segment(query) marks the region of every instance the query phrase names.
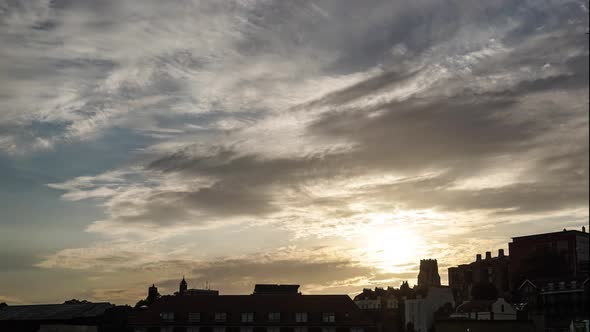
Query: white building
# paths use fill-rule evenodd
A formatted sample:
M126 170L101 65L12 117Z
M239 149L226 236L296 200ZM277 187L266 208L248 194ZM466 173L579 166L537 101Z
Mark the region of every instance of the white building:
M434 325L434 315L437 310L449 302L454 307L455 303L452 291L449 287L429 287L426 297L405 300L405 320L406 324L412 323L416 332L427 332Z
M579 321L572 321L570 325L569 330L571 332L590 332L590 324L589 320L583 320Z
M456 313L450 316L454 318L464 318L476 320L517 320L517 313L513 306L507 302L502 298L495 300L479 300L467 301L460 305L456 309Z

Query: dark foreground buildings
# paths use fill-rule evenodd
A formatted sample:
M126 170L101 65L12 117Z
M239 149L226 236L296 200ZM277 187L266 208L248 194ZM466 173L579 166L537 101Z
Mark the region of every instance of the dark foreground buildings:
M472 332L536 332L538 331L532 321L502 320L442 320L437 322L436 322L434 330L437 332L461 332L465 331Z
M474 262L449 268L449 283L459 304L465 301L482 300L474 297L503 297L516 306L529 320L534 320L538 332L569 332L572 322L588 320L589 300L590 295L588 291L589 235L583 226L582 231L564 229L563 231L515 237L509 245L509 256L500 250L497 257L492 257L489 251L484 259L478 254ZM475 290L485 290L478 294Z
M29 332L110 332L126 331L127 318L131 311L131 308L126 306L115 306L109 303L78 303L76 304L60 304L26 305L7 306L0 309L0 331Z
M192 296L162 296L151 305L139 310L130 320L130 326L137 332L332 332L376 332L375 326L354 303L348 295L303 295L299 293L297 285L257 285L252 295L230 295L204 294Z
M546 280L550 279L557 280L568 279L583 280L588 277L589 269L589 236L584 227L582 231L565 229L562 231L542 234L514 237L509 245L511 286L514 290L521 285L524 280Z
M491 252L487 251L484 259L481 254L477 254L475 261L468 264L463 264L456 267L452 267L448 269L449 286L452 288L458 302L460 303L466 300L472 300L472 290L479 285L490 284L494 286L499 296L508 298L510 293L509 276L510 257L505 254L503 249L499 249L497 257L493 257Z
M354 297L354 302L373 320L379 332L430 332L437 317L442 316L446 317L451 314L455 305L452 290L447 286L441 286L437 260L433 259L420 260L420 269L418 277L418 284L411 289L407 282L403 282L399 289L390 287L386 289L378 287L374 290L366 289L361 293Z

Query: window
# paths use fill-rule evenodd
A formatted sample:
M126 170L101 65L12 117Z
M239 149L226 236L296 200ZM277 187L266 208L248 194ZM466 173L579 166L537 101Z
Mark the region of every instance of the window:
M295 321L298 323L306 322L308 321L307 314L306 312L299 312L295 314Z
M174 313L172 312L161 312L160 315L161 319L165 321L174 321Z
M280 332L280 327L267 327L267 332Z
M269 313L268 314L268 320L271 321L280 321L280 313L278 312L271 312Z
M294 332L308 332L307 327L295 327L294 330Z
M364 332L364 329L362 328L360 328L356 327L358 328L352 328L351 327L350 332Z
M160 332L173 332L173 328L175 327L172 326L165 326L167 327L162 327L160 328Z
M251 312L241 313L241 321L244 322L253 322L254 320L254 313Z
M503 313L505 311L505 307L503 303L501 306L501 312Z
M322 317L322 321L330 323L335 322L335 313L331 312L326 312L328 313L323 313Z
M400 306L398 306L398 301L395 299L389 299L387 302L387 308L390 309L396 309Z
M186 328L186 332L199 332L199 327L191 326Z
M240 332L253 332L253 327L240 327Z
M216 322L225 322L227 319L227 313L225 312L216 312L214 318Z
M189 312L188 317L188 321L191 322L200 322L200 313L198 312Z
M226 328L225 327L221 327L217 326L218 327L213 327L213 332L226 332Z
M322 332L336 332L336 331L335 327L323 327L322 330Z

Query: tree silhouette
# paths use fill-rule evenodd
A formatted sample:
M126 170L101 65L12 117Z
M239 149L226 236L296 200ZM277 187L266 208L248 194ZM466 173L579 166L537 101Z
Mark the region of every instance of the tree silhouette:
M83 304L92 303L86 300L82 300L72 299L64 302L63 304Z
M139 308L145 305L146 306L150 305L149 304L147 300L146 299L142 299L140 300L135 304L134 308Z

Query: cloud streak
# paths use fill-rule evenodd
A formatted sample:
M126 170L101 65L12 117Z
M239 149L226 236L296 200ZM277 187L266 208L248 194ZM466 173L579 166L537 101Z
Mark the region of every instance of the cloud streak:
M0 53L0 153L14 160L71 147L92 147L99 142L128 157L123 163L82 174L69 174L45 182L71 204L91 203L101 208L105 215L85 227L101 239L85 248L61 248L37 264L44 269L117 270L134 260L137 271L175 260L173 270L193 271L198 279L213 277L225 285L250 285L253 279L295 281L294 275L315 290L338 290L387 279L386 272L408 277L414 272L410 261L390 261L377 254L375 269L350 257L324 257L319 263L309 262L309 248L325 242L342 247L348 255L358 255L372 233L399 229L416 236L416 257L443 253L442 264L479 246L464 240L495 222L505 230L482 242L497 247L522 226L549 219L546 230L559 228L564 219L575 227L588 218L588 80L588 1L416 1L411 4L394 1L305 1L297 3L240 0L224 2L182 1L165 5L158 1L36 1L0 3L0 41L4 46ZM172 254L184 253L170 248L175 240L187 251L191 236L231 234L248 228L281 231L281 246L296 245L285 257L265 260L253 248L217 248L222 268L207 257L175 259ZM124 152L121 142L140 137L137 149ZM95 294L107 294L120 288L111 284ZM295 271L325 271L311 278ZM167 280L159 269L154 278ZM256 259L241 257L242 252L251 253ZM398 270L383 272L388 263Z

